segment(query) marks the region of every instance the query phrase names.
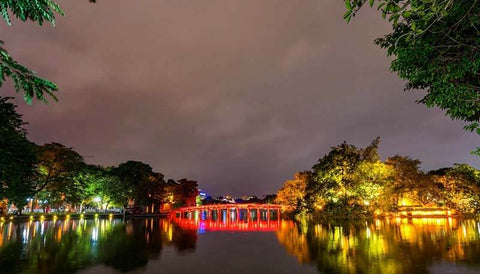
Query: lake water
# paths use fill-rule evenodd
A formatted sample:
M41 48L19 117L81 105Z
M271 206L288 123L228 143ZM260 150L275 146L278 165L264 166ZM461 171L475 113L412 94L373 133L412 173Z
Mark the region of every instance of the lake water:
M35 221L21 223L11 222L0 222L0 273L116 273L120 272L139 273L299 273L480 273L480 222L476 220L444 219L399 219L347 222L338 221L319 224L309 223L295 223L291 221L234 222L228 223L196 222L186 220L173 222L166 219L133 219L125 221L118 219Z

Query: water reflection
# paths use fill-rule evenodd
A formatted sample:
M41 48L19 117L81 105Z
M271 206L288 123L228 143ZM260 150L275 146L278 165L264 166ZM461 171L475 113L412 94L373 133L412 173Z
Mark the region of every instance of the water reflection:
M246 232L273 232L277 231L282 223L288 221L274 220L256 220L252 221L234 220L229 219L225 220L211 220L189 219L176 219L176 218L171 221L180 226L182 229L195 230L200 234L204 233L208 231L226 231L237 232L241 231Z
M432 266L441 263L461 264L469 268L480 270L480 222L473 220L458 220L449 218L447 219L403 219L348 222L331 222L320 224L309 224L305 226L296 226L285 222L277 232L278 240L287 250L291 254L297 257L299 262L315 264L320 272L325 273L428 273Z
M270 256L296 266L302 264L316 266L319 273L425 273L437 266L462 266L468 269L480 270L480 222L475 220L447 219L398 219L349 222L297 223L290 221L236 221L216 222L201 220L176 220L172 222L165 219L136 219L124 221L117 219L34 221L22 223L0 222L0 273L70 273L89 266L103 264L117 271L126 272L139 269L148 270L145 266L152 260L157 266L163 250L168 246L176 250L177 257L186 257L181 263L197 260L204 263L198 267L198 273L211 273L218 264L211 252L221 252L225 246L244 246L244 242L250 242L248 248L254 249L275 248L280 243L290 255L281 250L273 250L253 259L249 257L249 264L260 265ZM228 264L242 263L240 252L233 247L227 256L237 258ZM258 246L257 231L270 235ZM198 237L203 232L211 235L202 235L203 248L196 249ZM307 268L298 268L295 273L302 273ZM291 256L297 257L297 263ZM257 240L249 241L250 237ZM192 256L177 256L186 254Z
M0 223L0 268L2 273L69 273L87 266L102 263L120 271L129 271L146 265L149 260L159 258L163 246L175 246L179 253L195 249L197 235L195 230L182 229L164 219L135 219L124 222L117 219L110 220L102 219L95 220L33 221L22 223L6 222Z

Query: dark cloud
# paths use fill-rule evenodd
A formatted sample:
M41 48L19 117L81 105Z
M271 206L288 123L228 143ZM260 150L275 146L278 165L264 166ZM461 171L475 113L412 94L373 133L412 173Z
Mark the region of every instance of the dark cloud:
M450 121L441 111L426 108L413 102L421 96L421 91L404 94L402 81L388 71L389 61L383 50L376 47L372 41L390 29L374 11L365 9L349 26L342 21L343 1L333 0L303 1L261 1L257 0L151 1L102 0L93 6L85 1L59 1L67 16L58 19L55 27L15 22L13 27L2 26L2 36L13 56L60 85L59 103L29 106L16 99L25 118L29 123L30 138L39 143L57 141L73 147L93 163L112 165L131 159L143 161L172 178L196 178L204 189L215 194L229 193L238 194L254 193L260 195L273 192L296 171L308 169L333 146L345 140L362 147L378 136L382 137L381 154L384 158L397 153L420 158L427 170L464 162L478 166L478 159L468 153L479 144L477 135L463 132L462 123ZM15 95L11 87L2 88L2 95Z

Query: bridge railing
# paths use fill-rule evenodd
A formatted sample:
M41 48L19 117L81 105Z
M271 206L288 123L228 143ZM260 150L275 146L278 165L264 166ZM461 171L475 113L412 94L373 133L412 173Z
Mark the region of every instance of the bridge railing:
M190 207L185 207L173 210L170 214L171 218L178 219L211 220L214 221L261 221L280 220L281 210L281 205L271 204L216 204L214 205L206 205Z

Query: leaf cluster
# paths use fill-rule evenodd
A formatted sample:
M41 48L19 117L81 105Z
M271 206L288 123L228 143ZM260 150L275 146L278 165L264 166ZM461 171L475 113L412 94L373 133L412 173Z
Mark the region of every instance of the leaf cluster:
M20 114L16 113L16 106L8 101L12 98L6 97L0 97L0 189L0 199L6 197L18 204L22 205L26 203L26 198L34 194L36 184L33 180L35 173L36 156L34 152L34 145L26 139L26 131L23 127L24 123Z
M47 80L37 76L35 72L20 64L14 60L3 46L3 42L0 40L0 85L1 87L8 76L13 80L15 88L17 92L23 91L24 95L24 99L29 105L35 97L41 101L47 102L45 95L49 95L57 102L57 98L54 93L58 88L55 84Z
M50 81L40 77L36 73L25 66L20 64L12 58L4 46L4 42L0 40L0 85L1 87L8 77L13 80L16 92L24 92L24 98L28 105L32 103L33 98L36 98L43 102L47 102L46 97L47 95L58 101L54 93L58 88L55 84ZM63 12L57 4L51 0L2 0L0 3L0 11L2 17L8 25L11 25L11 14L22 21L33 21L42 26L45 22L50 22L53 26L55 23L55 14L63 15Z
M23 21L31 20L32 21L38 22L39 25L43 25L45 21L50 23L55 24L55 13L63 15L63 12L58 5L58 4L51 0L2 0L0 3L0 8L3 18L9 26L11 22L10 16L8 12L9 10L16 17Z
M368 147L361 149L345 142L333 148L314 165L310 178L306 179L306 187L302 186L303 180L290 180L279 190L277 202L293 208L300 214L307 213L317 213L331 215L352 216L378 214L384 212L394 212L404 205L415 206L447 206L461 213L470 213L480 212L480 171L466 164L457 164L451 168L446 168L426 173L421 169L419 160L408 157L397 155L388 158L385 162L381 161L377 151L379 142L378 137Z
M428 107L438 107L446 111L446 115L453 119L461 120L468 123L465 129L480 134L480 2L476 0L372 0L368 2L372 6L376 3L383 17L392 22L392 32L374 42L387 50L388 55L395 57L391 64L391 70L397 73L399 77L407 81L405 90L426 90L426 95L417 102L424 104ZM347 11L343 17L348 23L367 1L363 0L345 0ZM479 147L475 153L480 153Z

